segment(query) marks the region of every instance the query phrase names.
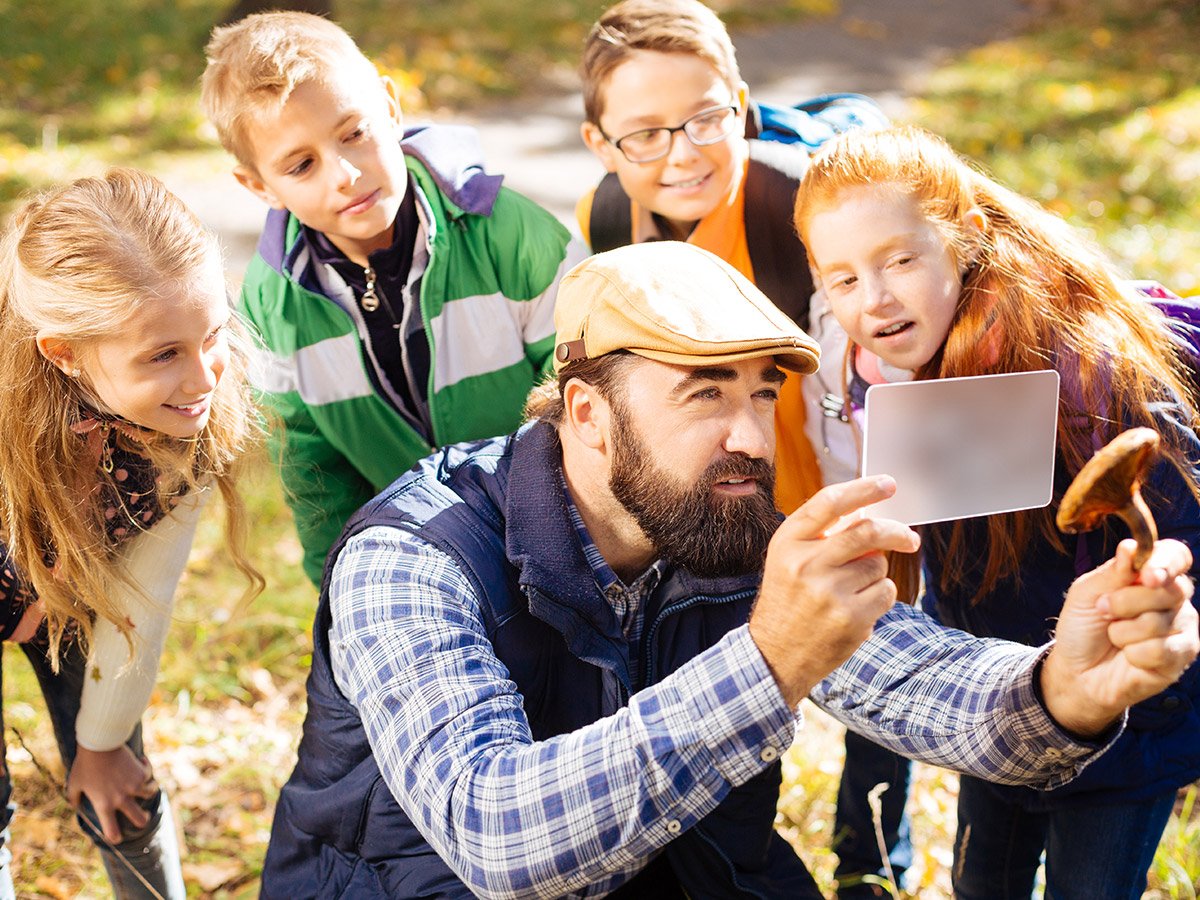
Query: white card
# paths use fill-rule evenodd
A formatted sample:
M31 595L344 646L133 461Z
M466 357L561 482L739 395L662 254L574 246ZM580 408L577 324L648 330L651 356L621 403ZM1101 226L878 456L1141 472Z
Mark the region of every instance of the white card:
M863 475L888 474L895 478L898 488L894 497L865 509L865 515L895 519L912 525L1002 513L1045 506L1052 498L1054 473L1059 377L1055 370L874 385L866 392L863 462Z

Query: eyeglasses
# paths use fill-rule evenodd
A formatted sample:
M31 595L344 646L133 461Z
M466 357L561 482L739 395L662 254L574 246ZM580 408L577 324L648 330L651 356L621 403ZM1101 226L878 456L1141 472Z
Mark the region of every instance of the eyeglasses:
M620 150L627 160L634 163L648 163L666 156L670 151L675 133L682 131L694 146L706 146L718 143L728 138L734 131L738 123L736 104L701 110L678 126L641 129L614 140L602 131L604 138Z

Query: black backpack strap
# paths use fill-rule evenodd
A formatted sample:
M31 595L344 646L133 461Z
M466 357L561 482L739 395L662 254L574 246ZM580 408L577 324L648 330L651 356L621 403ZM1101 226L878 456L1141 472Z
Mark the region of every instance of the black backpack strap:
M796 189L808 165L808 155L802 146L752 140L745 188L744 215L747 241L756 284L779 308L803 328L807 328L809 305L814 288L805 250L795 231L793 220Z
M627 245L632 242L632 222L631 201L622 188L616 173L606 173L594 192L589 219L589 237L593 253L603 252Z

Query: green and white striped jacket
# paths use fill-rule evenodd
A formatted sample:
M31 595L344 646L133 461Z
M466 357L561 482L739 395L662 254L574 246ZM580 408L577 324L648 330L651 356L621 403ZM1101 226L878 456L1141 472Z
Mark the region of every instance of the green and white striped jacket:
M442 126L423 129L403 142L408 168L416 188L420 231L413 266L425 264L420 284L421 313L432 354L428 394L434 446L508 433L517 427L529 388L550 370L553 346L553 306L560 277L587 252L554 217L525 197L499 186L500 178L482 173L473 131ZM242 287L242 312L261 335L265 348L255 381L282 421L282 433L273 434L272 444L303 546L305 573L319 585L326 553L353 512L433 449L374 385L367 367L374 367L356 297L331 267L315 263L298 220L287 212L272 210ZM446 166L446 157L458 155L465 162Z

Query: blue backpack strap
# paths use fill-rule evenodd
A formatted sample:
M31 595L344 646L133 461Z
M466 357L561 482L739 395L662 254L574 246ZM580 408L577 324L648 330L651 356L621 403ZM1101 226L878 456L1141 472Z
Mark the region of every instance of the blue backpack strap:
M752 104L752 115L748 117L748 130L752 119L754 134L758 139L788 144L801 143L812 152L832 137L854 128L884 128L890 124L889 118L874 100L862 94L850 93L830 93L817 96L791 106L782 106L760 102Z
M814 289L805 249L794 229L794 205L796 190L808 164L808 155L803 148L759 140L751 140L745 190L743 214L748 248L756 284L777 307L803 328L807 328L810 299Z
M600 253L629 244L632 240L632 222L631 201L621 186L617 174L609 172L605 175L594 192L589 218L589 240L593 253Z

